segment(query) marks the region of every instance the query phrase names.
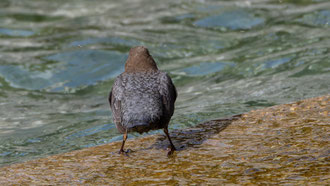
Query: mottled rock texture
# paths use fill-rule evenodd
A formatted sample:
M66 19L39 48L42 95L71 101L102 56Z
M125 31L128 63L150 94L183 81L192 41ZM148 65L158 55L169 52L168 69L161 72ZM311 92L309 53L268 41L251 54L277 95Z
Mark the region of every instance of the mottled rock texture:
M22 163L0 168L0 185L21 184L43 184L47 185L82 184L104 185L115 184L153 184L157 185L162 184L178 185L194 184L264 184L293 184L328 185L330 181L330 164L329 125L330 95L309 99L290 104L279 105L264 109L252 111L248 113L229 118L210 121L189 129L173 131L172 135L174 144L179 148L169 159L164 153L168 144L165 136L155 135L127 141L127 145L131 146L134 152L128 157L117 154L121 142L116 142Z

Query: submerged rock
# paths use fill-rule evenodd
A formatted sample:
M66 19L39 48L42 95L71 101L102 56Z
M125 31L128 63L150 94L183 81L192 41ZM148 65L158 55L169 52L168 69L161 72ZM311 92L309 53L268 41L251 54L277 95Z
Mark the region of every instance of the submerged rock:
M236 10L232 11L225 11L218 15L213 15L199 20L194 23L196 26L210 28L224 28L232 30L249 29L262 24L265 22L264 18L254 16L254 15L248 12L241 10Z
M214 184L295 184L325 185L329 183L329 125L330 95L325 96L296 102L296 103L280 105L254 111L226 119L213 120L198 125L194 128L174 131L172 135L174 144L180 149L173 157L168 158L164 153L168 144L165 136L155 135L127 141L128 146L135 147L130 157L120 156L117 152L121 142L116 142L22 163L0 168L0 185L19 184L49 184L53 185L64 184L93 184L97 185L108 184L199 184L203 183Z

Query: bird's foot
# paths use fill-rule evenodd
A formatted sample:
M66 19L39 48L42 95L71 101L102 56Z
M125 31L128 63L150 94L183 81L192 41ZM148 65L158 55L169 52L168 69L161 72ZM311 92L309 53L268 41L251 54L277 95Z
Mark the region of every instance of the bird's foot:
M131 149L127 149L126 151L122 149L119 149L121 150L117 153L127 156L129 155L127 154L132 152L132 150Z
M176 149L175 147L171 147L170 151L167 153L167 156L170 157L175 153L173 152L177 150Z

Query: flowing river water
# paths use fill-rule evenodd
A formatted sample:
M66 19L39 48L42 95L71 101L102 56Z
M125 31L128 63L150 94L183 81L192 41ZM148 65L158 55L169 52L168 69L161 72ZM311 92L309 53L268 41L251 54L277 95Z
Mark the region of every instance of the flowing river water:
M136 0L111 1L105 0L46 1L42 0L1 0L0 5L0 166L120 140L122 136L118 133L113 123L107 97L115 77L123 71L129 49L134 46L143 45L147 47L161 69L169 73L175 84L179 94L176 104L176 109L170 125L170 130L192 127L203 121L242 113L251 110L327 94L330 92L330 2L326 0L258 0L204 1L200 0L182 1L172 0L168 1ZM137 133L129 137L138 137ZM161 132L153 131L148 134Z

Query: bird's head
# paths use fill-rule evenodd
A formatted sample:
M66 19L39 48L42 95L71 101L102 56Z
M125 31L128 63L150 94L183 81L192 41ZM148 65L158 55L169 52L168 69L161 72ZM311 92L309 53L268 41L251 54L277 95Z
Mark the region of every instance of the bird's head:
M130 49L128 58L125 65L125 72L129 73L140 72L157 71L158 69L156 64L149 52L147 48L143 46L138 46Z

